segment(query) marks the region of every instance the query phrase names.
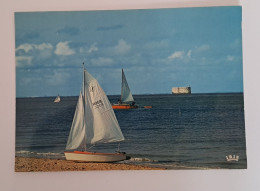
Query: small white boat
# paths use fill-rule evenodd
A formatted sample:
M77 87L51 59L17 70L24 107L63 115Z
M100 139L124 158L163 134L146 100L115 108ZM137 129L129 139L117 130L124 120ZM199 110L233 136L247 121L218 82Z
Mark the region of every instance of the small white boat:
M57 103L61 101L59 94L55 99L54 102Z
M111 105L105 93L95 78L90 74L86 70L83 63L83 89L79 96L72 124L65 151L64 153L67 160L90 162L112 162L121 161L126 159L126 154L119 151L115 153L110 153L88 152L85 145L94 145L100 143L104 143L119 142L125 140Z

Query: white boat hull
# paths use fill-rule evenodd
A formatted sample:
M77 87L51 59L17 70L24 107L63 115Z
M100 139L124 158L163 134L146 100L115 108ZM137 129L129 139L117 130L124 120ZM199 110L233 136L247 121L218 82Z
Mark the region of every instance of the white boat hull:
M64 152L67 161L68 160L78 161L85 162L114 162L121 161L126 159L126 155L122 153L104 153L86 152L75 151L73 152Z

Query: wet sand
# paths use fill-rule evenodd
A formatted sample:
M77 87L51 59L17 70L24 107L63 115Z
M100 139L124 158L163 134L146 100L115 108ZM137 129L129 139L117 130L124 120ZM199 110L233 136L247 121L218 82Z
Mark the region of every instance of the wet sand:
M82 171L103 170L165 170L162 168L155 168L143 166L129 164L117 163L86 163L70 161L57 159L32 158L19 157L15 157L15 171L18 172L36 172L43 171L41 172L60 171Z

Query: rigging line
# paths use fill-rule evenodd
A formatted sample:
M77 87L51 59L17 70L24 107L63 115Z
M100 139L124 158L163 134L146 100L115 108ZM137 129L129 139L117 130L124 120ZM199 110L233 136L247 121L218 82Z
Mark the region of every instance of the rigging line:
M83 105L83 112L84 120L83 118L85 129L86 132L86 123L85 119L86 121L85 116L85 70L84 61L82 65L83 69L83 85L82 90L83 88L82 92L83 91L82 95ZM87 142L86 137L86 133L85 131L84 140L84 148L85 152L87 150L86 145Z
M120 100L122 103L122 99L123 87L123 77L124 73L122 68L122 72L121 83L121 93Z

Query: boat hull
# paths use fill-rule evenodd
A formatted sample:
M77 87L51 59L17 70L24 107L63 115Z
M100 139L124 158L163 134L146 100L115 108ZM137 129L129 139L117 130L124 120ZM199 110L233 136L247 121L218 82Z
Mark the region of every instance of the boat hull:
M123 104L113 104L112 107L114 109L134 109L139 107L137 105Z
M75 151L73 152L64 152L67 161L68 160L78 161L85 162L114 162L121 161L126 159L126 155L122 153L104 153L86 152Z

